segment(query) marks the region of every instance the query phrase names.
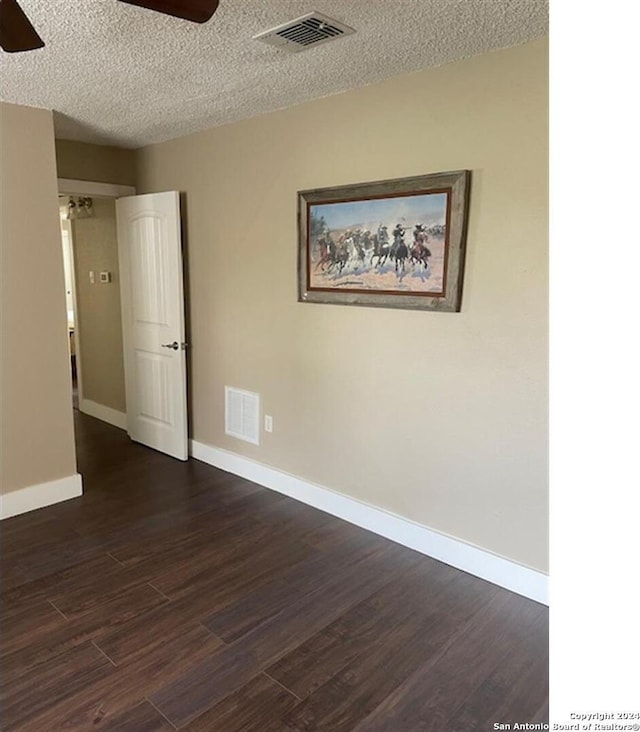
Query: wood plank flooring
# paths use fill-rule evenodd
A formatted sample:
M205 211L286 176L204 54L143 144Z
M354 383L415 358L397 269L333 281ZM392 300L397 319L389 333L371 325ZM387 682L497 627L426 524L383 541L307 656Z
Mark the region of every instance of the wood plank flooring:
M76 412L78 459L86 490L83 497L4 521L1 525L2 596L0 604L0 728L6 732L55 732L59 730L118 732L164 732L177 729L193 732L471 732L494 729L494 722L548 722L548 611L544 607L249 482L194 460L181 463L129 441L122 431Z

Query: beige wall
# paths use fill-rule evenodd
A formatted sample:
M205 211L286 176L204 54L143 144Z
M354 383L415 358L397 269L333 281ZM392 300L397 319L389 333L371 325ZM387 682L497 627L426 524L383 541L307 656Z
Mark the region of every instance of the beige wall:
M115 211L115 200L94 198L93 205L95 217L73 220L72 225L76 287L78 330L80 337L78 343L82 383L82 397L122 412L126 412L119 279L118 256ZM100 282L98 274L102 271L112 272L112 282L105 284ZM91 284L89 276L90 271L95 272L95 282Z
M55 140L58 173L58 177L79 180L126 185L135 185L135 151L109 146L104 146L65 140Z
M178 189L185 192L191 327L191 370L193 438L236 452L382 508L537 569L547 568L547 45L545 40L397 78L355 91L139 150L138 179L140 192ZM466 168L473 170L467 260L461 314L451 314L296 303L296 194L298 190ZM264 412L274 416L274 429L257 448L224 435L223 402L225 383L261 393Z
M2 492L7 493L21 488L62 478L75 474L76 468L62 254L58 218L57 191L52 112L0 103L0 154L2 281Z

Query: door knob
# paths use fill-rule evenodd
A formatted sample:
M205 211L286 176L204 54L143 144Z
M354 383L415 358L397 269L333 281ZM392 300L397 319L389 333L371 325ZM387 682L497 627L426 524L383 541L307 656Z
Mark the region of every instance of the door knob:
M177 350L181 347L177 341L172 342L174 343L166 344L161 344L161 347L176 350Z

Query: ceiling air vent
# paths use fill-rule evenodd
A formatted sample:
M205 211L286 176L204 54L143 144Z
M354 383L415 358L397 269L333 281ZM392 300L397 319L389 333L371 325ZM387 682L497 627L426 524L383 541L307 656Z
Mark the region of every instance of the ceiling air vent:
M354 34L355 30L335 20L316 12L312 12L294 20L261 33L252 38L256 40L285 49L291 52L298 52L345 35Z

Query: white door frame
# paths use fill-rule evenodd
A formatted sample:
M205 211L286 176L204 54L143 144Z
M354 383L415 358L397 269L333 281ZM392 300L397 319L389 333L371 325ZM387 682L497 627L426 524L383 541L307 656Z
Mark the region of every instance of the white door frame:
M58 194L68 196L81 196L116 199L124 196L135 195L136 189L132 186L71 179L58 178ZM75 323L74 333L76 356L76 367L78 390L78 399L80 411L84 412L83 403L87 408L89 404L84 398L82 385L81 346L81 337L78 314L77 292L78 286L75 268L75 255L72 229L71 225L67 228L71 253L71 273L73 284L73 299ZM98 412L92 409L85 411L95 417L121 428L126 428L118 413L105 407Z
M70 195L94 197L115 198L137 194L134 186L85 181L72 179L58 178L58 193L61 195Z
M75 254L72 228L69 220L60 219L60 225L61 231L66 231L68 240L70 259L70 273L72 294L74 317L74 336L75 352L76 374L79 405L83 398L81 360L79 346L78 310L77 289L77 282L75 270Z

